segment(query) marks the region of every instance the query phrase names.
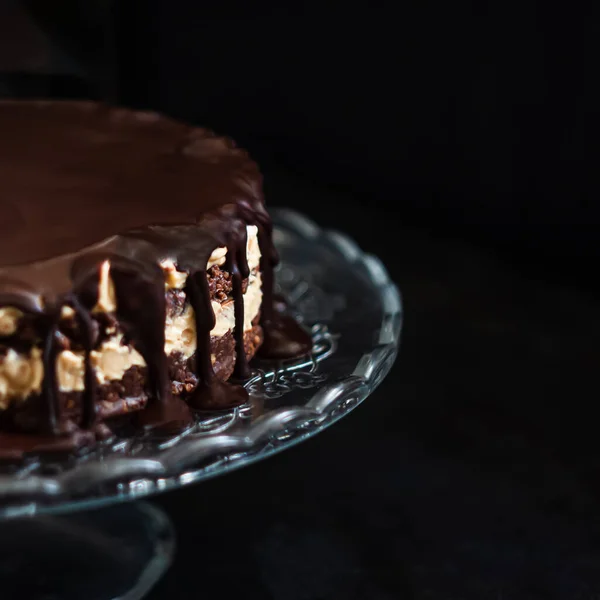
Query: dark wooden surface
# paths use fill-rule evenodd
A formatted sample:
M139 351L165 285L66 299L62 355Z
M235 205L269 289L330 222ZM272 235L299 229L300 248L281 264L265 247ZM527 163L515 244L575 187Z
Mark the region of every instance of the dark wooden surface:
M344 599L440 598L447 599L594 599L600 596L599 448L595 415L599 328L598 299L560 283L540 280L534 264L520 269L470 246L403 227L393 213L376 215L339 196L273 171L266 175L271 202L301 208L322 225L338 226L384 260L403 293L406 313L401 354L391 374L367 402L330 430L278 456L222 478L159 497L154 501L171 515L180 540L175 564L149 598Z

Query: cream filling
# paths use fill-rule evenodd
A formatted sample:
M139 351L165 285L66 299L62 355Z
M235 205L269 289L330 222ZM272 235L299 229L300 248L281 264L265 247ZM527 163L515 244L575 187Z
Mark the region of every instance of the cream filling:
M172 259L166 259L161 262L161 266L165 274L165 285L167 289L184 289L188 274L177 270ZM255 225L247 226L247 260L250 271L257 269L259 265L261 255L258 240L258 228ZM227 247L219 247L213 251L207 263L207 270L214 266L221 266L225 263L227 251Z
M31 394L40 392L43 378L43 365L41 357L41 349L33 348L29 354L20 354L10 347L7 352L0 360L0 409L6 409L12 400L25 398Z
M196 332L194 309L188 304L181 315L174 318L167 317L165 331L165 351L167 355L175 352L180 353L186 358L191 357L196 350ZM244 299L244 332L252 329L252 322L259 313L262 299L261 279L260 272L250 276ZM215 317L215 325L211 332L211 336L220 337L235 327L235 310L233 300L229 300L222 304L214 301L211 302Z
M122 336L115 336L103 342L99 349L90 352L90 360L95 372L97 382L102 385L115 380L120 380L128 369L134 366L145 366L145 362L142 356L132 346L122 344ZM62 351L57 358L56 368L58 384L60 392L81 391L85 390L84 379L85 371L84 352Z

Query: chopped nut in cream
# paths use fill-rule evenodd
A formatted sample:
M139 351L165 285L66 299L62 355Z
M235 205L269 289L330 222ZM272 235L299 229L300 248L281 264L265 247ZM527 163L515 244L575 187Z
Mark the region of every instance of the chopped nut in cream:
M161 266L165 274L165 285L167 289L184 289L188 274L177 270L173 260L166 259L161 262ZM255 226L247 226L247 258L250 271L257 269L259 265L261 255L258 240L258 228ZM227 247L218 247L212 253L207 264L207 270L214 266L221 266L225 263L227 252Z
M34 348L27 354L17 352L10 347L4 356L0 357L0 409L6 409L12 399L23 399L31 394L40 392L43 378L43 366L40 349Z
M99 384L104 384L110 381L121 379L127 370L133 366L146 366L143 358L132 346L123 344L121 336L116 336L103 342L99 349L90 352L90 360L96 374L96 378ZM57 359L57 375L59 390L63 392L84 391L84 376L85 372L83 352L61 351Z

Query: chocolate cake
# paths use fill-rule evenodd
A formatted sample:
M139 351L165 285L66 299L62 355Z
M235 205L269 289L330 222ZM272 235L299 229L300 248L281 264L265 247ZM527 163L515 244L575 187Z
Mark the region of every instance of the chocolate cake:
M248 362L258 350L265 358L280 359L299 356L310 351L310 336L273 304L273 271L278 259L272 240L272 225L264 204L260 173L255 163L230 140L152 113L138 112L91 103L0 101L0 456L19 457L24 453L74 449L110 434L112 426L128 415L134 427L179 430L193 422L192 409L223 409L245 402L248 396L240 383L249 375Z

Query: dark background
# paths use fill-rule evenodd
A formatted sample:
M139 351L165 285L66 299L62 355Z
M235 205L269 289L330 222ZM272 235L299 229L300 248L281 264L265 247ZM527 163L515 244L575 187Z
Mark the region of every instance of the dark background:
M384 261L403 292L407 309L402 351L396 367L377 393L351 416L317 438L262 464L156 500L174 519L180 540L177 561L151 598L239 597L272 599L446 598L451 599L600 598L599 457L596 414L599 318L596 278L599 251L596 158L599 8L568 5L444 2L408 5L321 3L202 3L180 0L113 3L33 0L27 3L45 34L0 36L8 50L0 92L9 95L89 96L162 111L231 135L248 147L264 169L268 202L300 209L322 225L340 228Z

